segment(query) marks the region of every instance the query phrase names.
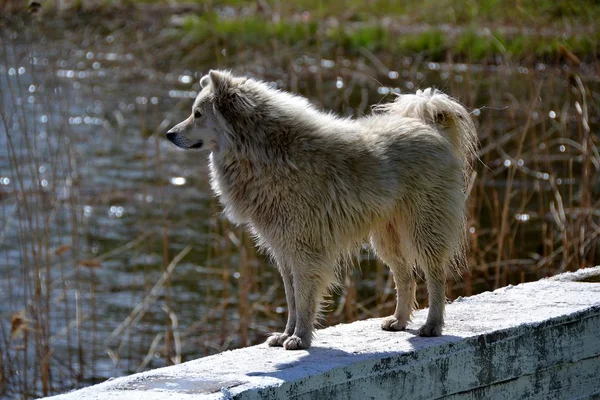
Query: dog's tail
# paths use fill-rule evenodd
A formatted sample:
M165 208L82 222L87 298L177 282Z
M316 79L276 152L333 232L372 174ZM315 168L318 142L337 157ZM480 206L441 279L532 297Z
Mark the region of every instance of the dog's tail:
M420 119L426 123L435 127L446 136L452 146L455 156L461 161L465 182L465 190L471 174L473 162L476 157L476 151L478 144L478 139L474 123L465 107L449 96L440 91L433 88L428 88L423 90L419 90L414 94L399 95L393 102L375 107L375 111L390 112L404 117ZM468 269L466 254L467 243L466 228L467 221L465 214L462 221L461 236L453 258L450 263L448 270L459 275Z
M436 127L445 134L452 145L455 154L464 164L465 176L470 173L478 142L475 126L468 112L463 105L444 93L433 88L428 88L423 90L419 90L414 94L404 94L397 97L394 102L379 105L374 109L378 111L391 112L406 117L419 119Z

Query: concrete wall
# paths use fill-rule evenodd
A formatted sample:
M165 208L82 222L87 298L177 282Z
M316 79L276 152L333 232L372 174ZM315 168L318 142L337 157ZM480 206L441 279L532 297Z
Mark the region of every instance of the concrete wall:
M467 298L458 299L447 307L446 328L443 336L438 338L420 338L415 331L425 320L426 310L418 310L409 329L404 332L386 332L379 329L380 320L374 319L336 326L319 331L313 346L309 351L287 351L262 345L226 352L178 365L120 378L56 397L62 399L300 399L566 399L600 397L600 266L542 281L509 287Z

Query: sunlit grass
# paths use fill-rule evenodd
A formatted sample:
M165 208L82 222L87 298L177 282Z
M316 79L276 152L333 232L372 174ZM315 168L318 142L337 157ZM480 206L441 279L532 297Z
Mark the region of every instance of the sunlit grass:
M399 55L410 56L421 55L431 61L445 61L449 56L457 61L481 62L496 60L498 56L503 61L525 62L529 63L535 60L550 62L556 62L564 58L565 50L581 58L593 59L600 49L600 31L587 35L578 34L564 35L507 34L500 30L493 31L474 25L459 30L443 30L433 27L423 28L416 32L402 32L402 26L358 23L340 24L319 24L312 20L279 20L266 23L264 17L255 15L241 17L223 18L213 12L199 16L187 16L183 24L182 29L188 47L215 40L217 45L225 44L234 51L249 46L261 46L269 42L284 42L295 46L313 47L317 45L328 48L339 48L351 54L357 54L363 49L375 52L392 52Z

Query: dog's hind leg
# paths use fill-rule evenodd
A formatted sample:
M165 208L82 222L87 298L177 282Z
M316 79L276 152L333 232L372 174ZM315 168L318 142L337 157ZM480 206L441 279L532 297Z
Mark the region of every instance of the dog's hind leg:
M429 309L425 325L420 328L419 336L441 336L444 320L446 270L450 262L450 257L456 247L453 243L458 237L458 227L453 225L454 219L439 206L435 208L422 207L417 214L412 215L413 220L411 225L413 240L417 253L417 264L424 272L428 291Z
M293 275L291 271L284 266L280 266L279 269L283 280L287 304L288 310L288 317L286 327L283 333L272 333L266 342L270 347L283 346L284 341L294 333L296 322L296 312L293 281Z
M444 325L445 289L445 280L446 278L445 269L443 265L445 261L441 258L437 257L431 257L422 261L428 266L424 268L428 292L429 310L426 322L419 330L419 335L427 337L432 336L440 336Z
M412 312L417 306L415 294L416 294L416 283L413 268L413 262L409 261L410 254L403 254L402 247L401 239L398 231L398 227L391 223L383 228L371 234L371 244L380 259L387 264L392 272L396 288L396 308L394 314L384 319L381 325L382 330L395 331L405 330L410 319ZM403 240L407 241L408 237Z
M323 298L327 290L333 279L333 266L329 266L325 263L310 263L301 267L294 266L293 271L293 278L294 294L296 310L296 321L293 335L287 338L283 343L283 347L287 350L305 349L310 347L313 335L316 316L320 309Z

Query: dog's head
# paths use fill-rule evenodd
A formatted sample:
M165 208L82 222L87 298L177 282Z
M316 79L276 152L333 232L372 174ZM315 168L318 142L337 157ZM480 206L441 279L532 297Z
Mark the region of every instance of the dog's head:
M200 80L201 90L194 102L190 116L186 119L169 130L166 134L167 138L178 147L185 149L208 149L212 151L218 151L227 141L226 135L229 127L224 116L223 108L239 112L239 106L248 107L252 105L249 101L240 101L246 97L241 94L240 87L247 79L235 77L227 72L212 70Z

